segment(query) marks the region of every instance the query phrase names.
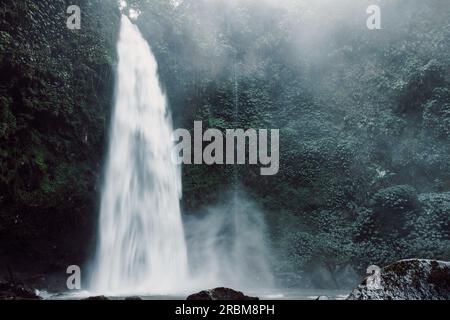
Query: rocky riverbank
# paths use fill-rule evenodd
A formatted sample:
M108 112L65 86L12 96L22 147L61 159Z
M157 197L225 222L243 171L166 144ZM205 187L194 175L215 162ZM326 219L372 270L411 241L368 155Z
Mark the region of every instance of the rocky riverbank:
M379 277L379 282L373 282L373 276L365 278L348 296L348 300L450 300L450 262L434 260L418 259L411 259L399 261L380 269L378 275L373 275ZM37 282L31 282L25 285L22 281L12 280L0 282L0 300L30 300L43 299L39 295L39 290L31 284ZM228 288L220 287L201 291L188 296L186 300L259 300L259 297L248 296L242 292ZM101 296L92 296L82 300L109 300L109 297ZM125 298L125 300L145 300L147 297L140 297L136 296ZM326 296L320 296L317 300L325 300ZM45 279L40 282L40 289L44 285ZM61 299L60 295L57 299ZM115 300L118 298L110 298Z

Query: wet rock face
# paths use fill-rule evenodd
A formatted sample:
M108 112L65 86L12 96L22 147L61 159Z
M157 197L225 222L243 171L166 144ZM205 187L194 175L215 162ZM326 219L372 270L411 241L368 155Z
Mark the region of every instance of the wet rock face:
M42 299L35 293L35 291L25 286L20 284L16 284L8 282L0 282L0 300L38 300Z
M446 300L450 299L450 262L431 260L410 259L412 260L403 260L390 265L381 269L379 277L379 286L370 285L370 279L366 278L348 297L349 300Z
M250 297L243 294L242 292L227 288L220 287L214 289L206 290L193 294L187 297L187 300L259 300L259 297Z

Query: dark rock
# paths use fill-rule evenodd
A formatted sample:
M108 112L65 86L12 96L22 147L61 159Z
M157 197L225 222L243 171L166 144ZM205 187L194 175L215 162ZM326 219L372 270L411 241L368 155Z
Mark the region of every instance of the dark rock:
M250 297L243 294L242 292L227 288L221 287L213 289L206 290L193 294L187 297L187 300L259 300L259 297Z
M100 296L94 296L83 299L81 300L108 300L110 299L102 295Z
M352 292L348 298L350 300L446 300L450 299L450 262L431 260L412 259L410 260L403 260L390 265L381 269L379 286L367 286L368 278L364 279L362 283Z
M127 297L123 300L142 300L142 298L138 296L129 296L131 297Z
M38 300L43 299L38 296L34 290L23 285L9 282L0 282L0 300Z

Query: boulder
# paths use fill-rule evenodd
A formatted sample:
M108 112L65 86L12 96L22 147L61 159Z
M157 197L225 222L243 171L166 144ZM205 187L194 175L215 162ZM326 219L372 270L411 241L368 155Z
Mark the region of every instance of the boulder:
M187 300L259 300L259 297L252 297L244 295L242 292L238 291L228 288L221 287L219 288L211 289L198 292L187 297Z
M105 296L101 295L99 296L92 296L87 298L81 299L84 300L108 300L110 299Z
M34 290L25 286L21 284L9 282L0 282L0 300L38 300L43 299L38 296Z
M124 301L125 300L142 300L142 298L138 296L128 296L130 297L125 297Z
M356 288L352 292L348 298L350 300L446 300L450 299L450 262L420 259L411 259L409 260L402 260L381 269L378 277L379 281L377 285L373 285L373 276L367 278Z

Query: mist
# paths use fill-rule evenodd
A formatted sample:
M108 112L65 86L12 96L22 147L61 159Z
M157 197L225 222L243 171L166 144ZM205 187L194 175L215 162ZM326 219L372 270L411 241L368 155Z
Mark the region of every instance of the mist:
M274 279L270 263L270 257L272 256L264 214L259 207L240 190L239 194L232 192L222 201L216 205L212 205L195 214L192 213L185 218L185 224L186 236L189 254L189 261L190 271L194 278L193 282L198 289L224 286L249 291L274 289Z

